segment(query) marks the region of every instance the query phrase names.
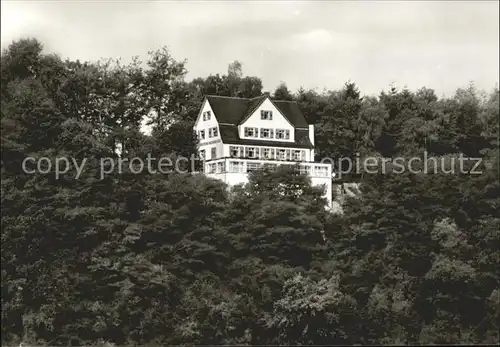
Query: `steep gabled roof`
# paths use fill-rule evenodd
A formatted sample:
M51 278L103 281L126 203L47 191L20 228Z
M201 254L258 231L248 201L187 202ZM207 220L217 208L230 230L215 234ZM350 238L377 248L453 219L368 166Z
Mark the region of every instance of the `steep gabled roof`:
M248 109L249 105L249 99L238 98L221 96L212 96L210 95L205 97L210 105L219 123L231 124L238 125L240 120L246 113Z
M238 125L245 119L253 113L257 108L268 96L265 95L250 99L232 97L208 95L206 97L219 123ZM307 128L308 125L297 103L293 101L273 101L274 104L288 121L296 128Z
M276 107L280 110L282 114L286 116L289 121L297 128L308 128L308 124L303 115L296 101L273 101Z
M254 98L249 100L249 105L245 116L239 121L241 122L246 118L250 116L262 103L267 97L266 95L262 95L264 96L256 97Z
M221 96L207 95L206 98L210 105L219 124L220 134L224 143L231 144L239 144L261 146L308 148L314 148L309 138L308 125L297 103L293 101L272 101L273 103L283 115L295 128L295 138L294 142L288 142L252 139L240 139L238 132L238 125L240 124L253 113L268 96L265 95L250 99Z

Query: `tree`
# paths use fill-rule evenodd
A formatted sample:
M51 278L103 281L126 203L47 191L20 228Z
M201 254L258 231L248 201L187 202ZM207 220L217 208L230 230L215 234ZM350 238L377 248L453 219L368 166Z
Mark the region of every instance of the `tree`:
M303 113L306 120L309 124L318 124L320 120L324 114L324 109L328 102L328 97L323 95L319 95L313 90L307 90L300 88L297 94L296 100L300 108Z
M236 80L238 80L242 78L242 63L237 60L229 64L228 69L228 78L232 78Z
M113 60L94 63L66 60L44 52L42 44L33 38L13 42L1 55L1 182L2 342L7 345L25 343L32 345L241 344L367 344L498 343L499 240L498 88L485 97L474 88L459 91L451 98L438 98L432 89L383 91L379 98L363 97L354 83L348 82L341 91L321 92L299 90L296 98L308 121L318 127L317 150L323 156L402 156L406 161L403 173L394 163L384 163L376 172L362 174L359 197L346 199L341 216L326 211L322 188L311 186L310 179L293 166L268 167L251 173L247 184L231 188L219 181L191 173L152 173L119 162L133 158L190 156L197 148L192 128L205 93L252 98L261 95L262 83L258 77L243 77L240 63L231 64L228 74L184 81L185 63L175 61L166 49L153 52L144 66L136 60L127 66ZM441 172L440 160L457 169L462 154L480 157L479 174ZM66 172L36 172L36 163L28 161L25 171L22 165L26 157L43 158L53 166L64 158L70 158ZM425 173L408 172L409 159L420 158L424 149L435 157L412 169L432 168ZM142 134L139 126L144 116L150 114L153 127L152 135ZM274 95L291 95L283 84Z
M314 262L319 260L324 252L323 229L323 223L326 217L325 206L322 190L312 186L307 176L299 174L296 169L284 166L276 170L263 170L251 174L247 185L233 192L233 210L228 215L227 225L234 225L227 231L232 234L235 252L241 256L255 256L270 264L286 264L290 266L301 266L307 269L314 266Z
M325 115L322 117L318 127L316 142L319 148L319 154L323 157L327 157L337 159L347 157L353 157L355 153L360 149L356 147L359 132L364 130L358 129L356 122L360 117L360 113L362 108L362 101L358 89L354 83L348 82L340 93L334 93L330 94L328 105L325 108Z
M294 101L294 96L291 94L286 85L284 82L281 82L274 92L273 97L273 99L278 100Z
M286 281L283 290L283 296L274 305L273 315L269 319L268 325L271 332L276 334L275 341L280 344L298 343L303 344L333 344L352 343L356 340L352 330L352 323L356 318L355 301L341 291L337 275L328 279L324 279L317 282L299 274Z

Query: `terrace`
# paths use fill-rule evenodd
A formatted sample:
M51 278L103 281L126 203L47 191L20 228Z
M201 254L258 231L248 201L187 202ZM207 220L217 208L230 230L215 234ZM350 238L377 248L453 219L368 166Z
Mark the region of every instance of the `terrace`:
M203 171L205 175L215 178L221 178L221 175L236 174L246 174L250 172L259 170L263 168L271 169L276 168L281 165L288 165L297 167L299 173L307 175L314 178L332 178L332 170L331 165L326 163L306 162L262 159L238 158L232 158L228 157L207 161L205 162Z

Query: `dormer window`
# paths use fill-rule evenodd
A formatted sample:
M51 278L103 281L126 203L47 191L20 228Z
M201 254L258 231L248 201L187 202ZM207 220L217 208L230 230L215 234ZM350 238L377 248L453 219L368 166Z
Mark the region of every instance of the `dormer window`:
M260 137L263 138L272 139L274 136L273 129L261 128L260 131Z
M261 120L272 120L272 111L266 111L262 110L261 113Z
M244 136L247 137L258 137L258 128L250 127L245 127L244 130Z
M203 121L206 121L211 119L211 111L207 111L203 113Z
M281 129L276 129L276 139L286 139L286 140L290 139L290 132L289 130Z

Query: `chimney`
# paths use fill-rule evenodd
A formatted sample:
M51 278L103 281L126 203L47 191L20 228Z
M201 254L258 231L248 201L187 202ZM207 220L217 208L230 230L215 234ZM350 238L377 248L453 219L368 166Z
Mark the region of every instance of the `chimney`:
M309 138L313 146L315 145L314 128L314 124L309 124Z

